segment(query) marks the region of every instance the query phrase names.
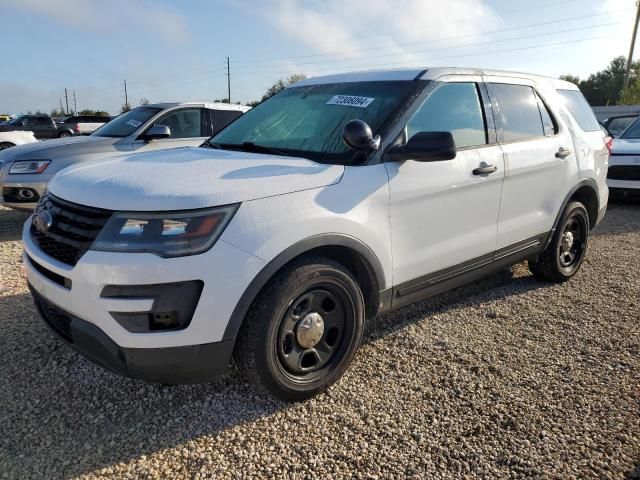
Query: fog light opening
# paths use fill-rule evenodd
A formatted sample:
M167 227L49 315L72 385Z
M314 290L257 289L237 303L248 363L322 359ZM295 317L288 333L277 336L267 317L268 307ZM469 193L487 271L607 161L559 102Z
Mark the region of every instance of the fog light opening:
M169 312L154 312L149 315L149 329L153 331L162 330L168 330L180 328L179 315L177 311L173 311Z
M29 200L33 200L36 198L37 194L33 189L27 188L22 188L18 190L18 195L19 199L28 201Z

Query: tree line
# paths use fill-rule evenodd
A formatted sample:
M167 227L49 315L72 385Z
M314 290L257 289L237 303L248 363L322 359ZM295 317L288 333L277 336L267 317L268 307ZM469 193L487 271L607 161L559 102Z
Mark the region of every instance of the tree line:
M630 79L628 87L624 91L624 79L627 61L624 57L620 56L613 59L606 69L590 75L585 80L573 75L563 75L559 78L573 83L578 86L591 106L628 105L635 105L640 104L640 61L631 63Z

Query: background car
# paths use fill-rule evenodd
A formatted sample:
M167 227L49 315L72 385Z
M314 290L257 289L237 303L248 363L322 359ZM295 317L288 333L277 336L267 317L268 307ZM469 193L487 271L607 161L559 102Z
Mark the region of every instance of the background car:
M28 131L33 132L34 136L39 139L47 139L64 137L73 135L74 133L71 127L64 124L56 124L50 116L42 114L37 114L33 115L22 115L14 119L8 121L0 125L0 132L19 131Z
M607 129L610 134L615 137L619 136L622 132L638 118L638 115L632 114L630 115L625 115L613 116L608 118L602 122L603 126Z
M234 104L200 102L196 103L161 103L138 107L117 117L88 136L78 136L16 147L0 153L0 162L4 162L5 167L0 174L0 204L17 209L32 210L46 189L48 183L59 170L79 162L100 159L121 154L199 145L251 108Z
M74 135L88 135L92 133L100 127L111 120L111 117L107 116L83 115L79 115L77 116L71 116L64 119L60 124L70 128ZM59 137L71 136L61 133ZM63 132L68 132L68 129L62 129Z
M12 118L8 115L4 114L0 114L0 124L1 124L11 119Z
M610 157L607 178L607 182L611 197L640 199L640 118L638 118L617 138L613 142L612 152Z
M16 131L14 132L0 132L0 150L4 150L17 145L21 145L29 143L33 143L37 141L37 140L33 134L33 132L28 132Z

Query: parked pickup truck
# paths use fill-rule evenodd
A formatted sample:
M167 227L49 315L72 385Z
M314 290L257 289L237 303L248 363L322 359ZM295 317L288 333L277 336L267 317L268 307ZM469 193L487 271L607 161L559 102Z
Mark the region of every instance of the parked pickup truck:
M22 115L14 119L0 125L0 132L19 131L31 131L37 139L46 139L72 136L74 133L72 125L62 124L56 124L50 116L46 115L37 115Z

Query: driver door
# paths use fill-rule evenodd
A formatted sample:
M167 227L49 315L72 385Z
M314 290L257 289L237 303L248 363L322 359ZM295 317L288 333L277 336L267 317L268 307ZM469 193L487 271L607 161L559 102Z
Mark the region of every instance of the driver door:
M169 111L151 124L145 131L156 125L165 125L169 127L171 132L171 137L163 139L143 140L144 132L133 144L133 151L140 152L189 146L197 147L202 144L208 137L204 109L197 107L181 108Z
M502 149L496 144L493 119L488 102L482 100L487 97L479 76L450 76L439 79L429 86L430 93L406 125L404 137L408 139L419 132L447 131L452 133L457 146L457 155L453 160L422 162L412 160L385 163L389 176L391 229L393 264L393 280L397 296L419 297L425 289L492 260L497 240L497 223L504 170ZM479 173L477 168L490 167L491 173Z

